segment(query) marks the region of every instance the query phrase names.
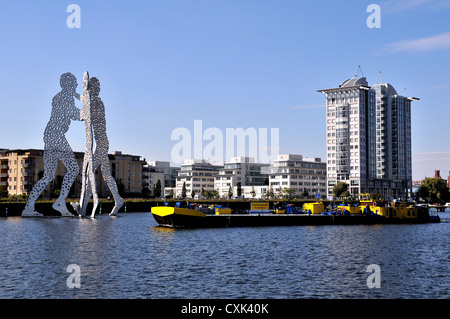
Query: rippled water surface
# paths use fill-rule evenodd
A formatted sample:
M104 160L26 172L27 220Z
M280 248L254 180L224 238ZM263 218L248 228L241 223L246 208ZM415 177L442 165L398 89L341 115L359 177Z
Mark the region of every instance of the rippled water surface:
M0 298L285 298L450 298L449 266L450 262L450 211L438 214L444 219L440 224L353 226L314 226L270 227L181 230L159 228L150 213L130 213L116 217L103 216L95 219L76 219L56 218L34 219L10 218L0 220ZM379 264L381 272L381 288L367 288L367 265ZM69 288L67 267L72 264L79 265L81 273L81 288Z

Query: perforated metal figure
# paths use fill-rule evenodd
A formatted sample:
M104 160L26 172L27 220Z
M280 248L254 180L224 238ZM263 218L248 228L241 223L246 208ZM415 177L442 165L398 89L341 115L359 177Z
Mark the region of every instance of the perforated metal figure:
M108 186L116 204L110 213L111 216L117 215L117 213L124 203L123 199L120 197L115 179L112 176L108 155L109 143L106 132L106 124L104 104L99 96L100 90L100 82L96 77L89 78L89 75L85 72L83 88L88 87L84 91L83 96L78 96L83 103L82 117L85 121L86 125L86 149L83 167L83 175L82 194L80 200L79 207L76 203L72 204L75 210L81 215L85 215L88 202L92 194L94 200L94 204L91 217L95 217L95 212L98 205L98 198L96 190L95 175L95 171L100 167L104 179ZM87 79L89 85L84 85Z
M40 195L54 178L57 168L58 160L61 160L67 171L63 179L60 195L52 207L56 210L60 212L62 216L74 216L68 210L65 201L72 185L80 170L74 154L65 136L66 133L72 120L80 121L80 110L75 106L74 95L77 85L77 79L72 73L63 73L60 79L60 83L62 90L53 97L52 102L52 109L50 118L44 132L44 175L36 184L30 193L26 206L22 213L22 217L38 217L43 215L35 210L35 202Z

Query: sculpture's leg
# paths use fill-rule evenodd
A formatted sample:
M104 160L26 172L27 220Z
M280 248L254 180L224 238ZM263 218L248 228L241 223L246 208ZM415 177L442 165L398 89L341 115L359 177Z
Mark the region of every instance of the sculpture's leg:
M116 216L121 207L123 206L124 202L122 198L118 194L115 196L113 195L115 199L115 205L113 209L110 214L110 216Z
M89 184L91 192L88 194L92 193L93 201L93 209L91 215L92 219L93 218L95 217L95 213L98 205L98 195L96 189L96 181L94 172L95 170L95 165L93 168L92 165L93 163L91 162L88 167L89 180Z
M83 203L81 210L82 217L86 215L87 207L89 203L92 193L90 184L89 183L89 178L88 180L88 184L85 190L84 198Z
M99 201L98 196L96 192L91 193L93 194L93 207L91 215L92 219L93 218L95 217L95 213L98 206Z
M74 202L71 203L71 204L76 212L78 213L79 217L84 217L86 214L87 207L91 196L91 189L89 183L88 183L86 188L83 184L83 187L80 200L78 203Z
M81 214L81 210L80 203L78 202L71 202L70 204L78 215L79 217L83 216Z
M53 179L56 173L57 161L56 153L48 150L44 151L44 174L42 178L37 182L30 194L25 207L22 213L22 217L42 217L43 215L35 210L35 202L40 195L45 189L47 186Z
M85 199L87 191L88 186L89 188L88 170L87 172L88 166L87 154L86 152L85 157L83 162L82 175L82 184L80 199L79 204L79 208L80 212L78 213L82 216L85 216L86 212L87 202L89 202L89 196L86 201L86 199Z
M61 154L61 160L66 168L67 172L64 177L59 198L57 200L52 206L52 208L60 212L62 216L67 216L72 217L74 216L67 208L65 201L70 191L70 189L74 182L79 172L79 167L74 155L73 152L65 152Z
M113 196L115 201L115 205L110 214L108 215L112 216L116 216L121 207L123 206L124 202L122 198L121 198L119 194L117 185L111 173L109 162L105 156L105 160L102 161L101 168L102 174Z

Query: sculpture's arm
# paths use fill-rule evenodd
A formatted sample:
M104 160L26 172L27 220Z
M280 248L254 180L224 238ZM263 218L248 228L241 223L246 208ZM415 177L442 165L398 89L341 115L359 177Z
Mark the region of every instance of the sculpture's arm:
M79 121L83 120L82 117L82 109L77 108L74 103L70 108L69 115L71 120Z
M75 103L71 103L69 115L71 120L74 120L79 121L83 120L82 111L82 109L77 108L75 105ZM74 92L73 95L76 99L80 100L84 97L76 92Z

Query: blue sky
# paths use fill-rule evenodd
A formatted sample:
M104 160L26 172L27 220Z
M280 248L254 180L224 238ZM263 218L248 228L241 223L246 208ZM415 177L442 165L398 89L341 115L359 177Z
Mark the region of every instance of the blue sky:
M420 97L420 101L413 103L413 180L433 175L437 168L445 178L450 170L450 98L450 0L350 1L249 0L81 1L9 1L1 0L0 5L0 69L1 123L0 148L44 148L42 136L50 114L52 97L59 91L59 76L65 72L71 72L81 81L84 70L100 79L102 90L100 94L105 104L110 151L119 150L125 153L140 155L148 160L171 160L171 149L177 142L170 139L172 131L181 126L193 131L194 120L202 120L203 129L214 127L223 131L227 128L280 128L280 153L292 153L325 158L325 98L317 89L335 87L357 73L358 59L369 84L375 84L381 66L383 82L390 82L402 95ZM75 151L84 151L84 124L73 121L67 137ZM81 29L71 29L66 26L67 6L73 2L81 8ZM372 3L381 7L381 28L367 28L366 20L370 14L365 9Z

